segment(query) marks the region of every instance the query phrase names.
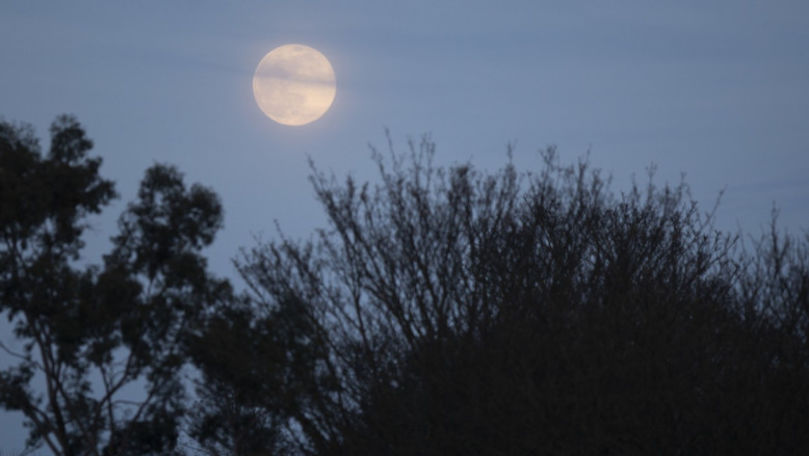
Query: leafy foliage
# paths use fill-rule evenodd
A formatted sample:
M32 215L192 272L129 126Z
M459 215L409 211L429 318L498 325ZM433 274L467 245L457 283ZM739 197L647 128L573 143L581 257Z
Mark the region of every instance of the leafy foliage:
M157 164L147 171L136 202L132 203L120 218L120 231L102 267L78 268L73 261L79 259L87 215L98 213L115 195L112 182L98 176L101 159L87 157L92 144L75 118L63 115L52 124L49 154L44 158L30 128L0 123L0 311L6 314L23 348L18 352L4 346L5 351L19 360L18 364L0 372L0 406L24 413L30 430L29 445L36 446L43 442L57 455L79 455L168 454L174 450L186 404L179 372L185 362L186 337L204 307L229 291L228 284L209 277L200 249L211 243L222 222L222 208L214 192L196 185L187 190L177 169ZM125 393L133 385L144 385L143 397ZM33 386L44 382L44 393Z

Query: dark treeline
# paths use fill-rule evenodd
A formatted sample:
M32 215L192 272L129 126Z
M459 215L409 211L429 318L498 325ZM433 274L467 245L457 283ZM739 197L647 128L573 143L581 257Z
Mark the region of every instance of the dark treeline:
M239 290L208 272L203 251L223 224L223 209L214 191L199 185L187 186L176 168L158 164L147 170L138 195L119 218L119 230L100 266L78 267L88 216L98 213L116 196L113 183L100 176L100 159L88 156L92 144L75 118L63 116L54 121L46 154L29 127L0 122L0 311L10 320L18 344L2 347L6 368L0 372L0 406L24 413L31 447L44 446L59 455L201 454L205 455L684 454L800 454L809 444L809 237L786 236L775 227L754 241L714 228L712 214L696 207L685 185L656 187L652 179L620 194L584 162L564 167L551 148L543 152L544 167L536 173L520 173L510 164L492 174L466 164L445 168L433 166L434 145L428 140L412 144L406 154L373 152L380 176L377 184L360 184L313 171L312 183L330 223L303 242L284 237L243 250L234 262L248 289ZM193 385L183 380L191 368Z

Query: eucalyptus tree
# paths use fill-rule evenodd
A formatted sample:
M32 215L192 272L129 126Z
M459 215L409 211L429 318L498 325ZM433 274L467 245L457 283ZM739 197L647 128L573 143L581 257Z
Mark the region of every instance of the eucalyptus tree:
M170 454L176 450L178 435L187 404L180 370L186 363L187 336L209 304L231 293L227 282L214 279L206 272L206 261L199 251L212 242L223 220L221 204L213 191L198 185L187 187L176 168L156 164L145 172L136 201L130 203L119 219L119 233L112 238L112 247L101 266L79 266L89 216L100 213L116 195L113 182L100 176L101 158L88 156L93 145L74 116L59 116L50 127L50 147L44 155L31 127L0 123L0 311L9 319L17 344L0 346L13 363L0 372L0 407L22 412L30 432L27 443L33 447L44 444L56 455Z

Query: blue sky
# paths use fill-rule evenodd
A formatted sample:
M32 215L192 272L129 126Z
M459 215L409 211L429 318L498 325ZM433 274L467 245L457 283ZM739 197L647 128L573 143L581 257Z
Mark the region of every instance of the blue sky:
M395 143L403 149L407 138L430 133L437 144L437 163L448 164L470 160L479 168L494 169L506 162L506 143L517 143L513 161L524 171L540 165L536 150L555 143L563 160L570 162L590 151L591 162L614 176L616 190L626 186L632 174L642 177L648 164L657 164L659 182L677 182L684 172L696 198L708 209L721 189L727 190L718 214L721 227L757 233L767 222L774 201L781 209L781 225L795 233L809 227L809 3L802 1L559 2L387 1L362 2L184 1L97 1L49 2L32 0L0 2L0 115L7 120L31 122L42 136L57 113L75 113L96 143L94 152L104 158L103 174L115 180L122 197L106 215L96 219L87 242L91 260L96 261L114 232L116 215L134 195L143 171L154 162L175 163L189 179L212 186L221 196L226 210L225 229L209 252L213 269L223 275L233 274L229 261L240 246L253 246L252 235L275 236L274 220L292 237L304 237L324 220L307 181L309 156L323 169L373 179L368 143L385 145L384 127L390 128ZM338 87L335 102L324 118L304 127L282 127L264 116L252 99L251 77L257 63L269 50L286 43L302 43L324 52L335 69ZM17 415L1 414L0 441L7 450L23 445Z

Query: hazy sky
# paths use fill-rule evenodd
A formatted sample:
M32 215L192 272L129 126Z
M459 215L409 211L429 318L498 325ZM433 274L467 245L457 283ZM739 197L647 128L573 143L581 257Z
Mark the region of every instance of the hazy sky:
M114 232L117 213L133 198L143 171L154 162L173 163L186 173L187 179L212 186L221 196L226 212L225 229L209 252L214 270L221 274L233 274L228 261L240 246L253 246L252 235L275 236L274 220L292 237L304 237L324 220L307 181L307 155L325 170L367 178L374 177L367 144L385 145L384 128L389 126L395 143L403 149L407 138L430 132L437 145L437 163L446 164L471 160L479 168L494 169L506 162L505 144L516 143L515 162L524 171L538 166L537 149L556 143L563 161L570 162L590 150L592 163L613 174L618 190L652 163L658 166L659 182L676 182L684 172L696 198L709 207L721 189L727 189L718 215L721 226L757 232L768 220L773 201L781 208L781 224L793 233L809 227L809 4L806 0L758 2L733 1L487 2L457 1L278 2L270 1L5 1L0 4L0 117L32 123L42 137L57 113L75 113L97 145L93 153L104 157L103 175L116 181L122 197L97 223L87 242L94 262ZM253 100L251 78L258 61L270 50L287 42L312 46L328 56L337 76L337 96L329 112L317 122L301 127L285 127L266 118ZM0 414L0 450L22 448L23 435L18 415Z

